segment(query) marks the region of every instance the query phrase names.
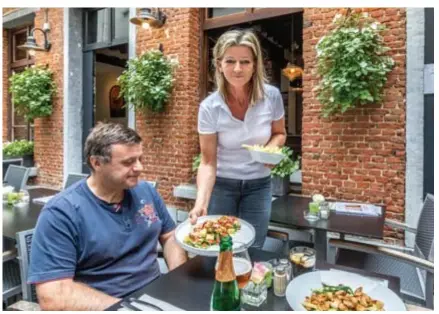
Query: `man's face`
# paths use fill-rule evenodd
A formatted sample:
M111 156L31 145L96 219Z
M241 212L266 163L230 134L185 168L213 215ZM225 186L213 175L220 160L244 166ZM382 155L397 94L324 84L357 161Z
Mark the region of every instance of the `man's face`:
M129 145L121 144L114 144L112 147L112 154L111 161L107 163L99 163L95 170L98 174L106 179L111 184L124 189L131 188L138 184L138 179L143 169L142 163L143 149L142 144L133 144Z

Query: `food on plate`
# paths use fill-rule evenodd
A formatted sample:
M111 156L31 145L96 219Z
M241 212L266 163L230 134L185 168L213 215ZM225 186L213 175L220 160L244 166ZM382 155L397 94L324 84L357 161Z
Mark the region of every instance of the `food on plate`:
M268 153L282 154L282 148L278 147L268 147L261 145L245 145L244 143L243 147L248 149L251 150Z
M313 290L311 297L306 297L302 305L309 311L335 311L339 310L346 311L384 311L384 303L378 300L373 299L363 292L362 287L357 288L354 292L349 286L342 285L334 286L323 284L322 288Z
M202 223L195 226L192 231L185 237L183 242L194 247L199 248L207 248L220 242L220 237L227 235L232 235L242 228L238 218L230 216L222 216L218 219L211 219L207 220Z

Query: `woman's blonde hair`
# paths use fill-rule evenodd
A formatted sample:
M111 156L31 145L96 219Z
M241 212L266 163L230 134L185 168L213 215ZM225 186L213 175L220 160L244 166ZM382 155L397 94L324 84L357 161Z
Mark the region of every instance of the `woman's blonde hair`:
M222 59L227 49L234 46L245 46L251 49L253 53L255 68L252 78L249 83L250 85L250 100L249 105L250 107L260 100L264 99L264 85L267 81L263 61L262 53L260 43L257 37L252 30L232 30L226 32L220 36L213 50L213 63L215 67L215 79L218 90L223 99L227 101L227 92L226 79L219 69L218 64Z

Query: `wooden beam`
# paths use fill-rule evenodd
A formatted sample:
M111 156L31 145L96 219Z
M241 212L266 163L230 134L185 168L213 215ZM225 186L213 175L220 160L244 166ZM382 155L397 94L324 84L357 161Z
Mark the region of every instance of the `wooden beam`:
M279 16L291 14L303 11L303 8L269 8L265 9L256 9L251 12L247 10L242 13L237 13L219 17L207 19L203 25L203 29L206 30L224 27L232 25L244 23Z

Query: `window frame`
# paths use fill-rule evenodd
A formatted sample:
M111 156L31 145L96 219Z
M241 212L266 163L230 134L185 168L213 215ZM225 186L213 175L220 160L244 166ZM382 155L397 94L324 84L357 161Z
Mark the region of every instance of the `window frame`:
M31 56L27 52L27 58L18 61L14 61L16 45L14 35L18 33L26 31L28 37L34 25L31 23L9 30L8 31L8 41L10 44L8 51L8 58L9 62L8 67L8 79L12 76L13 72L31 66L35 64L35 58ZM27 129L27 134L26 136L27 140L33 140L34 130L33 131L34 125L29 122L26 124L21 124L15 125L14 121L15 119L15 109L12 100L12 95L8 92L7 102L8 110L8 117L7 136L8 140L13 141L15 140L15 134L14 130L18 127L22 127Z
M115 8L101 7L97 8L92 8L84 9L83 14L83 42L84 52L118 45L125 44L129 42L129 34L125 37L114 38L115 34ZM105 14L107 15L107 18L110 22L107 32L106 37L109 40L88 44L87 41L87 34L89 33L88 16L89 14L99 10L105 10Z

